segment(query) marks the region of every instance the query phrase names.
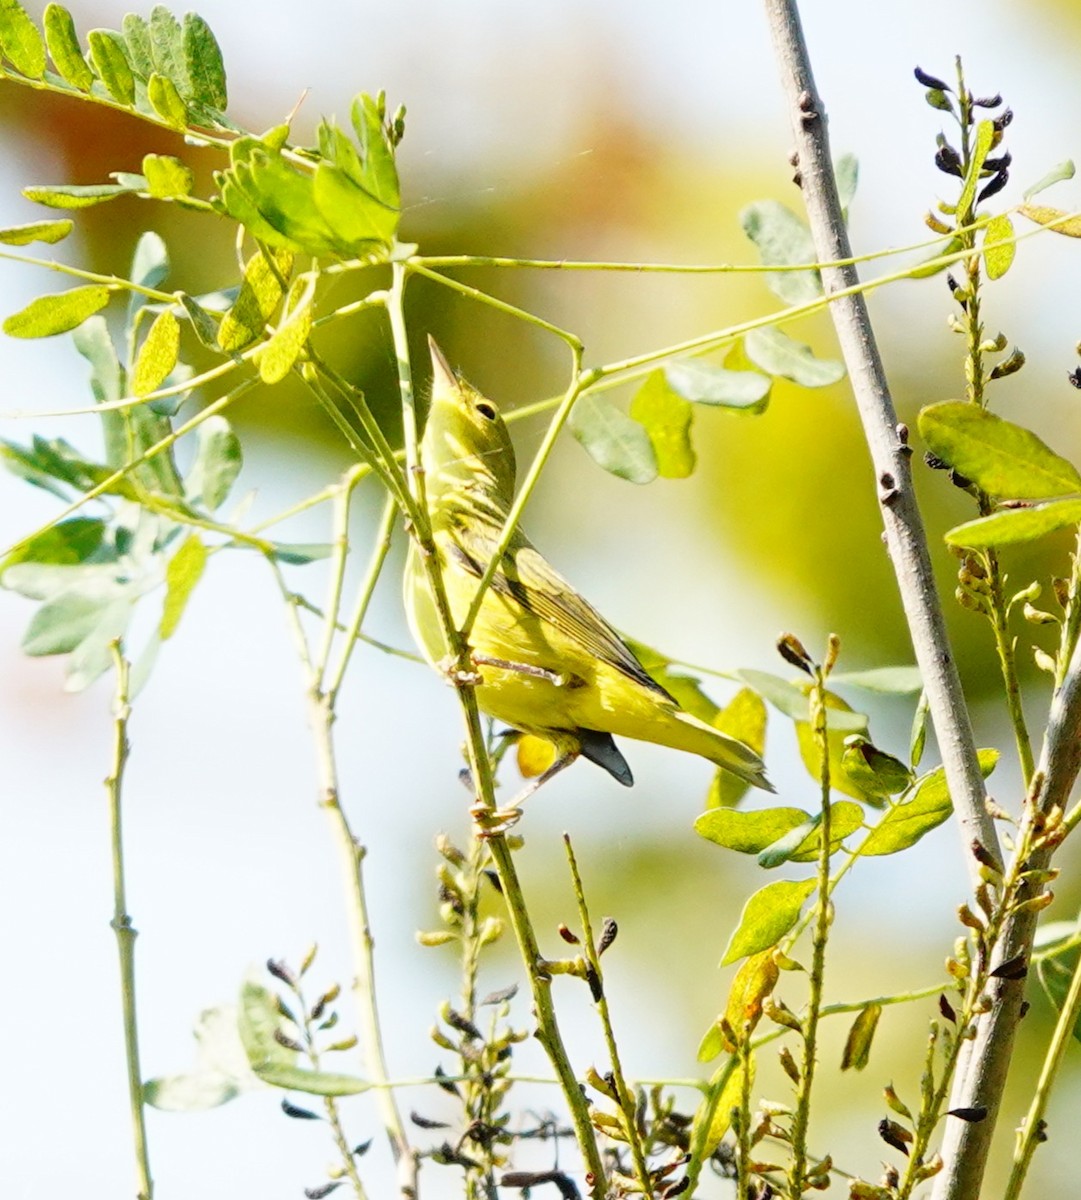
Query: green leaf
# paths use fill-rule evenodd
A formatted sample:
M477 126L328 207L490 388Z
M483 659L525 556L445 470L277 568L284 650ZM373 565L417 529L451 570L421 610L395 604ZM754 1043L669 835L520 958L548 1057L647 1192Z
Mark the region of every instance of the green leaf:
M862 1070L867 1066L873 1040L882 1012L882 1005L873 1002L862 1008L857 1015L850 1029L843 1052L841 1066L842 1071L851 1069Z
M37 242L48 244L55 244L67 237L73 229L73 222L67 218L62 220L33 222L0 229L0 243L19 246Z
M976 405L960 401L947 401L924 408L919 415L919 430L932 453L948 464L990 496L1020 499L1043 499L1081 491L1081 475L1070 462L1056 454L1031 431L999 417Z
M646 430L637 422L610 403L597 397L585 395L579 398L572 409L569 422L573 434L593 460L606 471L636 484L649 483L657 477L658 469L654 450Z
M108 304L111 297L111 288L105 285L85 285L60 293L43 296L34 300L22 310L8 317L3 323L3 331L12 337L33 338L52 336L72 330Z
M771 807L766 809L745 811L729 808L713 808L700 815L694 822L694 829L701 837L725 848L741 853L756 855L779 840L792 830L808 824L813 819L810 813L796 807Z
M958 237L952 237L940 249L936 249L922 264L915 267L910 272L911 278L917 279L928 278L948 268L952 264L942 260L946 257L966 249Z
M173 81L165 75L156 72L151 74L147 84L147 97L155 113L172 128L182 130L186 128L188 120L187 106Z
M34 79L41 79L45 71L46 61L45 45L41 34L21 5L15 0L0 0L0 43L4 56L21 75Z
M153 72L154 68L149 27L143 16L128 12L123 18L121 27L130 62L135 73L145 82Z
M816 257L813 239L805 223L784 205L772 199L753 203L742 210L739 217L744 233L756 246L764 265L790 266L814 262ZM766 285L787 304L796 305L812 302L822 295L821 277L817 269L802 271L770 272L765 277Z
M186 498L192 506L214 512L226 499L242 466L242 445L225 417L213 416L208 418L198 427L196 452L192 466L184 481Z
M834 801L831 806L830 853L836 852L847 838L865 825L864 811L859 804L849 801ZM802 841L788 849L785 860L800 863L816 862L819 856L821 844L821 820L817 819L814 827ZM775 845L759 855L759 862L764 868L780 865L779 847Z
M96 78L84 58L71 13L59 4L49 3L44 11L43 22L46 45L58 73L65 81L80 92L88 92Z
M859 174L859 161L856 155L847 153L840 156L834 164L834 171L839 199L842 210L846 216L857 190Z
M693 359L684 359L671 363L664 371L669 387L687 401L741 411L762 412L766 407L772 385L770 378L755 371L725 369Z
M291 565L304 565L327 558L334 552L334 545L326 543L273 543L273 549L275 559L283 563Z
M196 1060L192 1070L183 1074L149 1080L143 1086L143 1098L147 1103L161 1110L190 1112L203 1111L229 1101L240 1094L261 1087L261 1083L251 1070L239 1036L236 1007L224 1005L201 1012L193 1032L196 1040Z
M94 185L67 185L33 186L22 189L22 193L27 199L53 208L74 210L85 208L109 201L136 190L120 184L98 184Z
M765 327L747 332L744 342L747 355L757 366L771 375L786 378L805 387L816 388L834 384L844 377L845 372L842 363L817 359L809 347L794 340L780 330L772 327Z
M202 576L207 560L207 550L199 536L194 533L188 536L168 562L165 574L167 588L159 630L159 636L163 642L172 636L178 625L192 592Z
M224 64L219 44L207 23L195 13L189 11L183 19L182 43L186 72L190 82L190 98L198 104L223 113L228 105L226 76Z
M305 274L298 277L293 283L283 311L284 317L269 339L259 348L254 357L263 382L273 385L285 378L305 348L311 331L313 302L316 278L314 274Z
M1081 237L1081 216L1070 216L1069 212L1051 207L1022 204L1017 210L1024 216L1035 223L1047 227L1053 232L1070 237Z
M1027 201L1040 192L1058 182L1073 179L1075 172L1075 167L1072 160L1067 159L1055 166L1035 183L1024 191L1023 198Z
M891 695L904 695L919 693L923 687L922 673L917 666L895 666L870 669L852 672L833 672L830 677L831 684L852 686L873 692Z
M29 562L62 565L75 565L83 562L92 556L102 544L105 532L105 522L98 518L73 517L49 527L9 554L0 563L0 572L19 563Z
M242 990L238 1024L241 1037L251 1068L260 1079L274 1086L323 1096L340 1096L358 1094L368 1089L371 1085L360 1077L308 1070L293 1065L295 1054L276 1041L274 1034L281 1022L275 998L267 989L249 981Z
M155 319L139 350L131 372L131 391L134 396L142 397L154 392L166 379L178 363L180 327L176 318L170 310L164 310Z
M741 688L724 707L709 721L719 730L749 746L760 755L764 754L767 722L766 704L752 688ZM749 785L730 772L719 769L715 774L707 796L707 808L733 807L739 803L749 789Z
M913 845L928 832L946 820L952 812L952 802L949 793L944 770L940 767L922 777L914 786L910 794L890 806L882 818L859 846L858 853L865 856L881 856L896 853ZM998 760L998 751L993 749L978 750L979 764L985 778L992 772Z
M973 149L959 199L955 211L964 222L969 220L984 162L991 148L995 133L994 123L990 120L982 120L977 125L975 145Z
M752 669L741 669L733 672L734 676L747 684L782 713L797 722L807 723L809 715L809 686L795 684L771 673ZM838 697L833 697L835 705L844 707L830 707L827 713L828 729L837 732L863 732L867 726L867 718L865 714L853 711Z
M802 881L783 880L768 884L753 894L744 906L738 927L732 935L721 961L722 966L772 947L797 924L804 902L815 892L816 880L811 879Z
M1081 949L1073 945L1069 950L1051 957L1042 957L1037 960L1037 971L1040 982L1050 1002L1056 1011L1061 1013L1065 1006L1074 974L1078 967ZM1072 1032L1074 1039L1081 1040L1081 1017L1074 1024Z
M267 323L276 310L283 296L283 289L279 278L288 279L292 264L292 254L288 251L277 251L273 259L273 267L262 251L257 253L247 262L242 286L234 304L222 319L218 331L218 341L221 349L229 353L240 351L262 337Z
M35 613L22 640L22 650L29 656L46 656L71 653L100 627L104 618L109 624L111 617L122 611L126 613L130 608L130 603L121 593L117 586L80 588L76 585L42 604Z
M351 108L351 119L359 148L363 174L359 181L380 204L396 213L400 208L400 188L393 147L385 127L380 107L372 97L362 93L354 98Z
M983 252L989 279L999 279L1010 269L1016 253L1015 232L1010 218L1003 213L992 218L987 224L983 239Z
M855 734L845 739L841 762L844 771L863 793L881 802L904 791L914 783L913 772L900 760L877 747L865 737Z
M174 15L164 5L156 5L151 12L149 27L152 60L156 72L173 84L173 92L186 97L193 95L184 47L182 28Z
M686 478L693 473L696 461L690 437L692 414L691 404L667 385L664 371L656 370L649 375L631 401L630 416L645 428L653 448L657 464L658 474L663 478Z
M183 292L177 294L184 309L201 344L209 350L219 350L218 336L219 326L210 313L193 297Z
M947 544L977 549L995 548L1033 541L1059 529L1081 523L1081 499L1064 499L1029 507L1009 508L955 527L945 534Z
M694 1115L689 1141L691 1146L701 1147L701 1162L708 1161L715 1152L731 1125L733 1112L740 1108L742 1095L747 1088L744 1077L748 1068L740 1064L722 1068L720 1094L714 1098L712 1080L710 1093L703 1097ZM749 1072L753 1079L757 1059L753 1055L749 1060ZM734 1064L739 1061L734 1059L730 1061Z
M107 90L114 99L125 107L133 107L135 98L134 78L121 34L105 29L93 29L87 36L91 64Z
M190 195L194 186L194 175L190 168L178 158L166 155L148 154L143 158L142 169L149 193L153 198L168 199Z

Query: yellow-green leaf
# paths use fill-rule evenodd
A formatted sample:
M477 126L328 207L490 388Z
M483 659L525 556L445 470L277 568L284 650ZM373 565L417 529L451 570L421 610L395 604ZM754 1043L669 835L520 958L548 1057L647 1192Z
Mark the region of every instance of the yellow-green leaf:
M275 384L285 378L304 349L311 331L312 315L312 304L314 296L314 276L301 276L294 282L284 310L285 318L267 341L254 355L262 380L268 384Z
M3 331L10 336L25 338L47 337L70 331L108 304L111 294L110 288L104 285L88 285L71 289L65 292L38 297L22 310L8 317L3 324Z
M873 1040L882 1011L881 1004L872 1003L865 1006L857 1015L850 1029L843 1052L841 1070L863 1070L867 1065Z
M94 29L88 33L89 56L94 69L111 96L124 106L131 107L134 103L135 94L134 77L120 35L108 29Z
M779 969L771 950L766 950L747 958L737 971L730 988L724 1013L729 1026L737 1038L742 1041L749 1037L761 1018L763 1002L774 991L779 975ZM735 1053L738 1046L732 1045L726 1048Z
M68 185L32 186L24 188L21 192L27 199L52 208L75 210L89 207L112 200L121 195L129 193L134 189L122 184L99 184L95 185Z
M292 252L281 250L274 253L272 266L262 252L256 253L247 263L241 288L233 307L223 316L218 332L218 343L225 352L235 352L243 349L262 336L266 325L281 301L284 290L280 281L288 278L292 265Z
M29 78L42 79L46 64L45 45L41 34L21 5L15 0L0 0L0 43L4 56L20 74Z
M1020 205L1018 211L1024 216L1035 223L1047 227L1052 231L1070 237L1081 237L1081 216L1072 216L1066 211L1052 207L1027 204Z
M752 688L741 688L721 711L713 717L712 722L718 730L738 739L756 751L761 757L764 753L767 722L767 710L764 700ZM739 803L750 786L729 771L717 770L707 795L706 808L732 807Z
M739 1109L745 1085L743 1064L734 1062L723 1067L718 1079L719 1094L715 1092L713 1085L703 1099L694 1117L691 1134L691 1147L701 1146L701 1161L707 1161L714 1152L731 1125L732 1112ZM750 1061L750 1072L753 1081L756 1060L752 1057Z
M207 558L207 549L197 534L191 534L167 563L165 575L167 589L158 634L163 642L175 632L189 599L204 571Z
M995 132L994 123L990 120L982 120L977 124L976 139L968 169L956 208L960 221L968 221L985 159L991 148Z
M932 453L991 496L1018 499L1041 499L1081 492L1081 475L1071 463L1054 452L1031 431L999 417L976 405L960 401L947 401L924 408L919 415L919 431Z
M947 532L945 539L948 544L977 549L984 549L1033 541L1056 530L1081 523L1081 499L1064 499L1027 507L1003 509L986 517L980 518L955 527Z
M656 370L649 375L634 397L630 407L630 415L646 429L656 457L658 474L664 478L687 478L695 468L695 455L690 439L692 408L690 403L667 385L664 370Z
M59 4L51 3L44 9L43 24L47 48L59 75L73 87L82 92L89 91L94 81L94 74L84 58L77 36L73 19L69 11Z
M62 240L69 235L73 227L73 222L68 219L53 221L47 221L28 223L0 229L0 243L11 245L25 245L35 242L54 244Z
M224 113L227 106L227 90L225 69L219 45L206 21L195 13L189 12L184 16L182 32L182 48L193 101Z
M180 328L178 320L171 311L165 310L157 316L141 346L132 369L131 380L131 394L140 397L145 396L156 390L175 368L179 351Z
M166 199L190 195L194 185L194 175L190 168L178 158L166 155L148 154L143 159L142 172L146 180L149 193L152 197Z
M151 74L147 84L147 95L153 109L166 123L176 129L183 130L187 125L187 107L173 81L166 76L156 72Z
M1010 268L1016 254L1015 231L1010 218L1003 213L994 217L988 223L983 238L983 251L989 279L1000 279Z
M721 961L722 966L775 946L780 939L795 926L804 903L816 888L815 879L800 881L782 880L768 884L752 895L744 906L737 929L732 934Z

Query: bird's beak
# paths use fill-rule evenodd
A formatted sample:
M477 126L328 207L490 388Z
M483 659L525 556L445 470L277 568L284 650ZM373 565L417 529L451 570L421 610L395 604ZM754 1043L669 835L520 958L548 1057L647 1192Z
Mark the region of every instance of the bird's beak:
M433 338L429 335L428 342L433 372L433 399L456 391L458 387L458 380L454 372L440 348Z

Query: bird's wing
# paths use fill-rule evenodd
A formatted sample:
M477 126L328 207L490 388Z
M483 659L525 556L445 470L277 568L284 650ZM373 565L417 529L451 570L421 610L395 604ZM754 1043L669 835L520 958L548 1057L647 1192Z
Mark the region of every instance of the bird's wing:
M552 625L564 636L572 639L583 651L655 693L670 699L666 690L653 680L614 629L548 562L523 536L517 536L505 555L502 568L495 573L491 585L494 592L512 597L536 618ZM484 522L472 521L456 524L452 537L453 548L463 568L479 578L496 547L499 531Z

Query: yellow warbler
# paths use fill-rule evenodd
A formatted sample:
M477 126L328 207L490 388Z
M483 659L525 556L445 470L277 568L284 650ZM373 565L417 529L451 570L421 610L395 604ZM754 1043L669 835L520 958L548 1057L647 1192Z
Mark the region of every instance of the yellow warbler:
M519 731L548 739L555 746L555 760L537 782L543 782L581 755L606 769L619 782L630 787L634 778L611 735L640 739L698 754L753 785L771 790L760 758L751 748L688 714L647 673L616 631L538 552L523 533L516 531L483 597L468 639L480 680L475 694L481 710ZM434 373L433 395L420 450L435 548L453 620L459 628L464 624L479 581L498 544L513 497L517 466L507 428L494 404L454 374L433 340L429 339ZM405 576L405 606L415 640L430 664L440 666L448 653L419 551L411 544Z

